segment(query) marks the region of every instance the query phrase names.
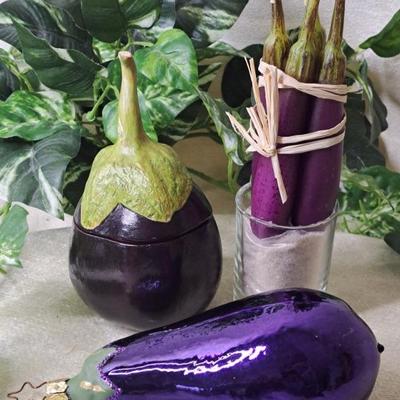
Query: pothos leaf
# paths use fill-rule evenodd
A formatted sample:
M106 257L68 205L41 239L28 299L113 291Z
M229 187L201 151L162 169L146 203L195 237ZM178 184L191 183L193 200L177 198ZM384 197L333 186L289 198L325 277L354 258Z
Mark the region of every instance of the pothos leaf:
M0 100L6 100L11 93L19 88L19 82L16 76L12 74L12 73L5 65L0 62Z
M20 48L17 31L13 23L12 18L31 31L36 37L44 39L52 46L59 48L74 49L79 51L91 57L93 55L91 45L91 39L86 31L78 27L73 20L71 16L63 11L54 10L50 11L46 6L39 2L31 0L9 0L0 4L0 15L1 19L0 28L0 38L15 47Z
M201 48L197 49L197 55L199 60L203 60L205 59L212 58L220 56L232 56L245 57L249 57L249 54L244 50L239 50L227 43L223 41L218 41L213 43L209 46L205 48Z
M143 121L147 128L147 134L151 134L150 122L154 126L154 130L158 131L172 122L178 114L195 101L198 97L196 90L198 83L198 69L195 51L192 43L185 33L179 30L171 30L161 34L155 46L139 50L134 55L137 68L139 72L138 76L139 96Z
M382 31L376 35L371 37L358 46L363 49L372 49L378 56L385 57L393 57L400 54L400 10L396 12L396 13Z
M75 126L75 112L73 104L60 94L55 92L47 92L37 93L21 91L16 91L5 101L0 103L0 138L4 139L6 138L17 137L29 141L36 141L52 135L55 131L53 126L61 124L67 124L72 127Z
M348 101L346 106L347 118L347 126L344 144L344 149L346 157L346 162L349 168L354 169L358 169L373 165L384 165L385 161L376 145L369 141L371 126L365 115L365 104L360 94L349 94Z
M57 49L49 45L46 41L35 36L26 28L14 20L14 24L17 30L25 61L32 67L43 84L50 88L62 91L71 95L80 96L91 95L92 87L96 75L96 71L100 70L101 66L97 64L80 52L75 50L69 50Z
M150 82L184 91L194 92L194 86L197 86L198 78L196 55L192 42L186 34L180 30L174 29L166 32L161 35L155 45L151 47L141 49L135 52L135 61L139 72Z
M54 131L52 135L37 142L25 143L4 141L0 142L0 197L10 201L18 201L43 210L59 218L63 218L62 197L63 179L66 168L71 159L77 155L80 147L80 137L78 129L74 129L64 124L54 125Z
M120 0L121 9L130 27L135 27L150 28L154 24L158 17L160 12L162 0Z
M223 143L226 155L232 159L236 165L243 165L246 160L243 157L242 140L236 133L231 126L230 122L226 114L226 112L234 113L236 117L240 120L240 116L231 109L221 100L215 99L205 92L199 90L199 95L204 104L207 109L209 114L215 125L217 132Z
M149 29L144 29L135 31L135 36L137 35L139 39L151 41L156 41L162 33L174 27L176 20L175 0L163 0L162 3L159 17L155 24Z
M176 26L186 32L192 39L196 47L206 47L222 38L225 33L231 28L236 21L247 4L248 0L181 0L176 0L177 21Z
M0 273L4 273L11 267L22 267L21 261L19 259L20 254L23 247L28 230L27 217L27 212L22 206L6 204L0 211Z
M119 4L118 0L81 0L82 12L85 25L89 32L96 38L105 42L112 42L120 38L120 37L125 30L127 22Z

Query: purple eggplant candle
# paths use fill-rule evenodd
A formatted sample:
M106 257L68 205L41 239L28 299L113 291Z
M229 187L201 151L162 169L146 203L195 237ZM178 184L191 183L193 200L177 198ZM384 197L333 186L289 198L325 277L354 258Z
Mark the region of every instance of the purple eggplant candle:
M121 52L120 56L122 71L122 83L119 104L119 137L116 143L100 151L95 160L81 202L74 215L74 232L70 255L70 274L73 285L86 303L104 317L135 328L147 328L163 325L192 315L205 309L215 294L219 282L221 270L221 245L218 231L210 205L202 192L193 183L186 169L171 147L151 141L144 132L140 114L136 83L136 70L131 53Z
M135 335L108 345L87 359L80 374L61 385L62 398L70 400L189 400L202 399L225 400L367 400L373 389L378 373L382 348L377 342L371 330L354 312L348 305L339 299L319 291L292 289L263 294L225 305L173 325Z
M315 29L318 13L319 0L309 0L307 7L306 15L297 41L291 48L285 29L282 1L278 0L273 3L273 29L264 46L264 61L285 70L287 74L302 82L314 82L318 74L317 69L320 57L320 31ZM271 159L255 152L253 157L252 174L252 197L251 212L254 217L279 225L286 226L290 224L298 181L298 175L300 168L300 157L296 155L281 155L279 159L282 174L287 194L287 200L283 203L273 169ZM311 96L295 89L282 89L279 94L279 136L289 136L302 134L306 132L308 123L308 116L311 111ZM275 229L269 229L264 226L252 224L252 231L259 238L267 238L280 232ZM266 106L264 97L264 106Z
M296 197L293 215L293 224L298 225L310 225L328 218L334 210L338 194L340 181L343 149L343 142L332 147L307 153L301 156L301 165L300 182ZM325 49L322 69L320 75L319 82L325 84L339 85L344 83L346 68L346 57L342 48L345 7L345 0L336 0L330 33ZM309 133L332 128L342 121L345 114L344 104L333 100L315 98L313 102L313 109L308 129Z

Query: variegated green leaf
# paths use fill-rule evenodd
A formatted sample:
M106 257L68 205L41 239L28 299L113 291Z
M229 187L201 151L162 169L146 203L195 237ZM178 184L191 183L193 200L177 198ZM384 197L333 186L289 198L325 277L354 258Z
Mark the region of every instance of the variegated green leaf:
M58 217L63 218L62 197L63 179L66 168L71 159L77 156L80 145L80 138L79 131L64 124L54 126L54 133L50 136L37 142L25 143L4 141L0 141L0 197L9 201L18 201L43 210Z
M23 208L17 205L11 206L8 202L0 211L0 273L5 273L10 267L22 267L21 261L19 259L20 254L23 247L28 230L27 217L27 211Z
M57 49L49 45L46 41L35 36L26 28L14 20L14 24L17 30L25 61L32 67L37 74L41 82L49 88L63 91L71 95L76 96L83 97L91 94L93 83L96 75L96 71L100 70L101 66L95 63L81 52L74 50Z
M202 47L206 47L222 38L225 33L230 29L237 20L244 8L247 4L249 0L176 0L177 20L176 28L177 27L183 30L191 37L197 48Z
M4 64L0 62L0 100L6 100L11 93L19 88L19 82L17 78Z
M120 37L126 28L126 20L119 4L118 0L81 0L82 12L83 17L86 27L93 36L98 39L105 42L112 42L120 38Z
M74 121L75 114L74 105L63 96L55 92L48 92L36 93L21 91L16 91L5 101L0 102L0 139L16 137L29 141L36 141L52 135L55 130L53 126L67 124L73 127L76 125Z
M128 26L133 27L149 28L154 24L158 17L160 13L161 6L162 0L119 0L121 7L123 13L128 23Z
M139 36L140 39L155 42L159 37L163 33L168 30L173 28L175 24L176 20L175 0L163 0L162 3L159 17L156 23L149 29L136 30L135 34Z
M181 30L174 29L166 32L161 35L155 45L151 47L141 49L135 52L135 60L138 70L149 82L178 89L183 91L194 92L194 87L198 82L198 76L196 54L192 43L189 37Z
M199 90L199 94L215 125L217 132L223 143L226 155L234 161L236 165L243 165L245 161L242 156L243 153L241 139L234 131L226 114L228 112L234 113L236 117L240 120L240 116L230 108L221 100L212 98L208 93Z
M52 46L59 48L70 49L75 49L91 57L93 56L91 44L91 39L87 32L76 25L69 13L62 10L51 9L38 0L9 0L0 4L0 38L15 47L20 48L17 31L13 23L12 19L16 20L32 32L36 37L44 39Z
M232 56L245 57L249 57L248 53L243 50L239 50L227 43L222 41L218 41L213 43L209 46L205 48L201 48L197 49L197 55L199 60L221 56Z

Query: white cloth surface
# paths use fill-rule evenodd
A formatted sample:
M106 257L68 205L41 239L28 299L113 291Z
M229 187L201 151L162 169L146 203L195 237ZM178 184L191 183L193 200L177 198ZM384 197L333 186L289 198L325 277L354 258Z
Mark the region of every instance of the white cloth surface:
M6 393L18 389L26 379L37 384L47 380L70 377L78 372L85 358L96 349L118 338L132 334L130 331L103 320L86 307L74 291L68 276L68 255L70 232L69 228L39 232L30 234L23 255L24 270L12 270L0 284L0 399L6 399ZM400 372L398 366L400 351L400 257L379 240L339 233L336 238L331 279L329 291L349 302L353 307L368 323L386 349L383 355L380 376L371 400L400 400ZM232 278L235 236L233 215L218 215L217 220L223 240L224 260L224 270L222 282L213 304L215 305L230 301L232 297Z

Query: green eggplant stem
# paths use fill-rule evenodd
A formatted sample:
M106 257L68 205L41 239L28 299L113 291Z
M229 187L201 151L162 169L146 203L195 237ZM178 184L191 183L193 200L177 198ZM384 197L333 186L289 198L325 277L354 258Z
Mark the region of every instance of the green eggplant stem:
M292 47L290 51L286 67L286 73L298 80L304 82L314 82L318 79L321 54L319 50L319 35L316 29L316 24L318 13L318 9L320 0L309 0L304 21L300 31L298 40Z
M342 84L345 79L347 60L342 47L345 13L345 0L336 0L332 20L330 32L325 49L322 68L319 79L319 83L334 84Z
M345 0L336 0L333 14L331 27L329 35L328 40L331 41L334 46L340 48L342 47L343 35L344 28L345 6Z
M311 40L315 40L316 26L317 22L317 18L319 14L318 11L320 0L309 0L306 11L304 22L299 35L301 39L302 38Z
M121 65L122 81L119 102L119 142L124 145L131 147L132 146L136 147L141 145L145 141L149 140L144 131L140 113L139 101L137 91L137 73L135 64L131 53L127 51L118 52Z
M263 60L268 63L273 65L284 70L290 48L290 41L285 27L285 23L283 7L281 0L276 0L272 5L272 29L265 42L263 54Z

